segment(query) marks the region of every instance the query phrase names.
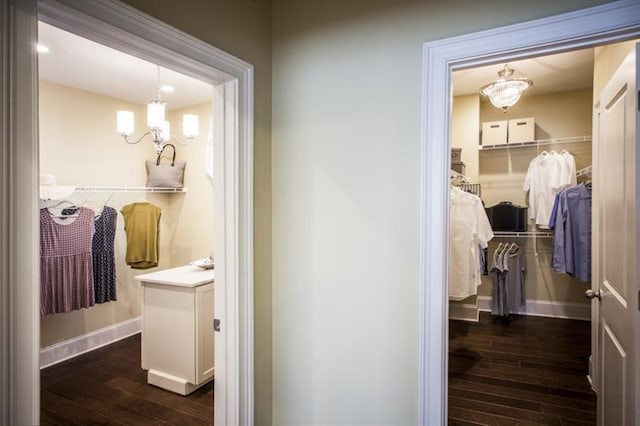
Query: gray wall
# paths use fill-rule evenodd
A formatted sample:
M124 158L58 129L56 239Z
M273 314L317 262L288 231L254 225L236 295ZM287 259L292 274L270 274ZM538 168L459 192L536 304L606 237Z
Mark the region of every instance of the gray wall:
M503 1L325 0L273 0L273 268L274 424L355 425L413 425L417 418L419 241L419 158L421 71L421 51L423 42L551 15L604 2L600 1Z
M190 0L186 1L124 0L128 4L208 43L254 65L255 81L254 95L255 107L254 204L255 248L254 252L255 270L255 382L256 425L271 425L271 372L272 358L271 335L272 331L271 320L271 161L271 3L267 0Z
M271 381L273 377L273 424L415 424L417 413L418 224L421 51L423 42L532 19L607 2L600 0L483 1L353 0L274 0L272 11L269 1L231 0L175 2L148 0L125 0L133 6L256 65L256 376L257 424L271 423Z

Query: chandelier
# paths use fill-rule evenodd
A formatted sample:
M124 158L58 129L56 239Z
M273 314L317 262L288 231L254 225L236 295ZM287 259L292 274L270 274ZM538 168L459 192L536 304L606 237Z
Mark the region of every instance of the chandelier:
M143 140L146 136L151 136L156 152L160 153L165 144L170 140L170 123L165 118L166 103L161 98L162 87L160 83L160 67L157 65L157 98L149 102L147 106L147 121L148 131L134 141L127 139L134 132L134 113L130 111L117 111L117 130L127 143L132 144L136 144ZM183 134L186 139L194 139L198 134L198 116L194 114L185 114L183 117Z
M484 86L480 89L480 93L488 98L495 107L500 108L505 112L510 107L517 103L521 96L524 90L530 87L533 83L529 78L516 78L512 77L515 71L506 64L498 74L499 78L494 82Z

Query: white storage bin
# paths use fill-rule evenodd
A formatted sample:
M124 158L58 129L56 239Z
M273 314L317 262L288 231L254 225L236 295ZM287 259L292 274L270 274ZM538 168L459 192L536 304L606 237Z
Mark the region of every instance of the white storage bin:
M508 123L508 143L519 142L526 142L535 140L535 121L534 117L526 117L528 118L511 119Z
M508 123L505 119L504 121L484 122L482 125L482 145L490 145L503 144L507 143L507 127Z

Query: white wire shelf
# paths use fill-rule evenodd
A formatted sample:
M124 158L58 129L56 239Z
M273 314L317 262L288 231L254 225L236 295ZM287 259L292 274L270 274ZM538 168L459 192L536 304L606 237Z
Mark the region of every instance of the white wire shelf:
M186 188L153 187L132 187L110 186L79 186L75 188L75 192L92 192L96 193L101 192L120 192L165 193L183 193L187 192Z
M526 237L534 237L541 238L553 238L553 232L549 231L524 231L520 232L500 231L494 231L494 238L503 238Z
M591 176L592 174L592 165L591 165L577 171L576 173L576 177L587 176Z
M571 137L537 140L518 142L490 145L481 145L479 149L483 151L485 150L504 149L519 148L536 147L558 144L567 144L585 142L592 142L592 136L579 136L577 137Z

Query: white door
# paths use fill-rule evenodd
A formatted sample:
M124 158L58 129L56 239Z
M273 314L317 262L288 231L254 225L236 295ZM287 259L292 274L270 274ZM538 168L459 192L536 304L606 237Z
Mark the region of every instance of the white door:
M594 182L594 244L595 266L594 287L598 287L600 299L594 298L596 317L593 321L598 333L594 352L598 368L596 385L598 393L598 425L603 426L615 425L626 426L636 425L636 411L639 407L637 351L638 317L638 222L638 152L636 145L637 96L636 91L636 52L632 52L624 61L600 94L600 117L597 142L597 171Z

